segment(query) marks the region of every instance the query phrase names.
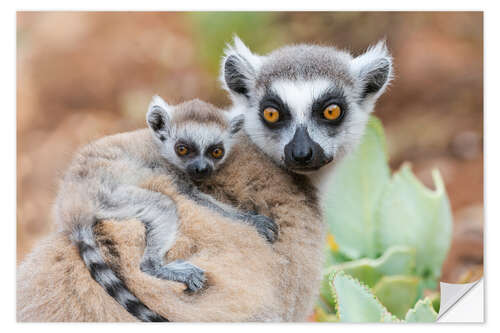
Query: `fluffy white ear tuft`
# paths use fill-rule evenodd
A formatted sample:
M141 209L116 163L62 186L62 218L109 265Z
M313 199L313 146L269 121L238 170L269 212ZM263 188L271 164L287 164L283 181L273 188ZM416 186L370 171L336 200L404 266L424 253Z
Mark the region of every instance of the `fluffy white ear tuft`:
M153 132L156 137L162 141L164 141L169 134L170 122L171 117L170 114L172 107L167 104L160 96L154 95L148 107L148 111L146 117L147 123L149 127Z
M230 93L233 98L249 98L249 90L253 80L255 80L257 72L261 66L263 57L252 53L248 47L235 35L233 41L233 45L227 44L222 62L220 76L220 80L224 89L230 92Z
M260 56L251 52L251 51L243 42L237 35L234 35L233 42L234 46L233 50L243 58L248 61L255 71L257 71L260 67L262 63L262 56Z
M362 82L362 89L361 98L375 101L383 93L393 77L393 72L392 57L387 47L385 40L381 40L375 45L368 48L366 52L357 57L352 60L352 68L354 73Z
M162 108L168 112L171 107L158 95L154 95L148 107L148 111L152 109L153 107L157 106Z

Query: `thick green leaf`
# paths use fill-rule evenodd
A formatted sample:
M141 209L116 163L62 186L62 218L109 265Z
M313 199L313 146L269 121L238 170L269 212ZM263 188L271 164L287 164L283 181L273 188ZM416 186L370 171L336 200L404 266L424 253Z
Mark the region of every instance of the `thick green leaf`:
M420 279L418 277L397 275L395 276L384 276L373 288L373 292L381 303L394 315L400 319L403 319L408 311L416 303L418 296L418 291Z
M409 275L414 273L415 269L416 257L416 253L415 249L407 246L393 246L386 250L382 256L375 261L375 266L378 271L383 275Z
M320 298L321 302L333 310L332 312L335 312L335 305L336 305L334 293L333 295L332 291L330 278L331 280L331 274L329 270L326 274L325 272L320 288Z
M390 171L388 167L383 129L379 120L372 117L367 125L365 134L360 145L337 166L331 181L328 185L331 190L327 193L325 209L330 232L334 235L342 253L353 259L364 257L376 258L375 229L375 211L378 205L382 193L390 179Z
M385 307L380 303L367 287L363 285L356 280L342 272L337 272L331 276L333 291L337 300L337 313L341 322L380 322L397 321L397 319L389 313Z
M435 322L437 318L437 314L433 307L431 300L427 298L423 300L419 300L413 309L409 310L406 316L405 320L408 322Z
M332 307L335 306L335 301L330 288L329 276L333 273L341 270L365 284L369 287L373 287L383 275L409 275L414 273L415 265L415 250L411 248L403 246L396 246L387 250L384 255L377 259L371 259L365 258L332 266L326 270L321 287L320 292L321 299L328 305Z
M378 295L376 295L367 287L343 272L335 272L330 278L333 293L338 301L337 306L337 315L330 318L338 319L342 322L402 322L382 304ZM406 316L400 313L400 317L404 317L406 322L434 322L438 316L429 298L426 298L417 302L414 307L406 312ZM395 282L406 281L399 286L401 286L407 283L413 286L415 290L419 279L415 277L408 277L394 276L382 278L374 289L392 291L396 297L406 290L394 286ZM401 307L394 312L401 312L403 307L409 307L406 305L397 305ZM391 283L393 286L388 287Z
M330 274L338 271L342 271L362 282L371 288L379 281L382 276L387 275L409 275L414 273L415 269L415 250L405 246L395 246L388 249L379 259L371 259L365 258L343 263L342 264L334 265L327 269L321 285L320 294L322 300L331 307L335 306L335 299L331 292L329 278Z
M414 247L416 251L416 270L417 274L431 281L437 279L441 273L441 267L450 246L452 227L452 218L450 206L444 187L443 182L437 170L432 173L436 189L433 191L425 187L413 174L409 166L405 164L399 172L395 173L392 180L384 191L377 214L377 243L379 251L383 251L395 245L404 245Z
M384 254L377 259L364 258L332 266L328 271L327 275L335 271L343 271L349 275L359 280L370 287L374 286L383 275L409 275L414 273L415 265L415 250L412 248L404 246L395 246L386 250Z

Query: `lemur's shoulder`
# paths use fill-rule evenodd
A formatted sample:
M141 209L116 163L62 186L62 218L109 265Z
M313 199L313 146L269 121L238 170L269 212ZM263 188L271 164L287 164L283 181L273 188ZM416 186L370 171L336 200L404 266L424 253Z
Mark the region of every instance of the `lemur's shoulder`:
M122 156L134 157L139 158L149 159L157 157L157 149L154 143L151 135L149 129L140 129L133 131L120 133L103 137L92 142L86 145L79 150L77 154L84 158L93 157L99 157L111 159L116 159Z
M144 128L142 129L114 134L100 138L86 145L83 149L89 151L95 148L110 148L117 147L132 151L138 148L136 146L143 146L141 147L152 145L153 141L150 133L148 129Z
M136 167L145 166L153 164L160 159L158 150L154 142L148 129L141 129L134 131L121 133L108 136L93 141L82 147L74 154L64 177L66 183L74 179L84 180L90 175L95 175L100 173L104 170L109 170L128 169Z

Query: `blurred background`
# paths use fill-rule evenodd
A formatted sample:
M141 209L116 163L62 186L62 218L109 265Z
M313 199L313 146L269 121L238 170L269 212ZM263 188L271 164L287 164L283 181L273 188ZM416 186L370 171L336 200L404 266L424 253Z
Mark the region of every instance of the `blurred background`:
M379 101L375 113L382 121L386 129L391 167L397 170L404 161L410 161L418 178L431 187L431 169L438 168L444 178L454 215L454 233L452 247L443 269L443 282L462 282L475 280L482 275L483 263L483 17L481 12L270 12L142 13L32 12L19 12L17 18L17 261L21 261L39 239L54 228L51 218L51 206L57 190L57 180L69 163L72 153L80 146L102 136L143 127L147 105L152 95L158 93L171 104L197 97L221 106L230 104L217 79L223 47L236 32L255 53L266 53L285 44L302 42L332 44L358 54L380 39L385 38L394 57L396 76L391 87Z

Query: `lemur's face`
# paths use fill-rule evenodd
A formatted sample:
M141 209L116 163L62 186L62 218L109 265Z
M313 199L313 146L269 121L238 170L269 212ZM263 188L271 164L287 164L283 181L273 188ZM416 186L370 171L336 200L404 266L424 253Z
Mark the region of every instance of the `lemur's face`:
M268 155L291 170L298 172L316 171L342 154L356 143L363 130L368 114L359 110L350 87L346 84L324 78L319 78L305 81L282 79L271 82L267 85L259 86L255 91L255 107L247 113L247 131L255 143Z
M258 56L251 53L237 38L234 47L227 51L223 67L222 80L233 99L236 108L240 108L245 117L245 131L254 143L264 152L279 164L294 172L305 173L318 170L325 165L341 157L355 146L362 136L367 120L377 98L381 95L391 76L391 59L384 45L380 44L363 55L354 59L347 53L328 47L305 45L287 47L277 50L266 56Z
M206 125L193 122L173 126L171 136L165 141L164 145L163 156L170 162L174 164L180 169L185 171L193 180L202 180L209 176L223 163L230 148L229 143L228 133L217 126Z
M178 106L169 106L157 96L151 102L147 118L148 125L152 131L162 155L166 160L185 172L195 181L199 181L208 177L223 164L230 151L233 144L233 137L243 125L243 116L228 122L222 111L214 108L209 104L198 101L191 101Z

